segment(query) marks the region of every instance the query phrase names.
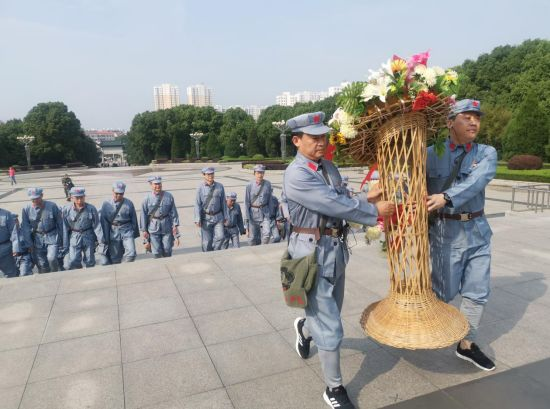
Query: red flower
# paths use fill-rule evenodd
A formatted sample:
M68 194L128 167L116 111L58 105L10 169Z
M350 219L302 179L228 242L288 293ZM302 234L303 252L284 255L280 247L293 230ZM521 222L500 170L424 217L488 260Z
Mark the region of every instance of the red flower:
M417 111L425 109L428 106L432 105L438 101L438 96L431 92L421 91L417 96L413 104L413 111Z

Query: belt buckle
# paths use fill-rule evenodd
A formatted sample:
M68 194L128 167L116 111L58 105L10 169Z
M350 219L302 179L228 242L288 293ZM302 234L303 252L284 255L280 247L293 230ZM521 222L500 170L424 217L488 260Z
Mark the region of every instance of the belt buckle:
M337 228L330 228L331 232L331 236L337 238L335 237L339 237L339 233L338 235L339 229Z
M460 221L463 222L468 221L472 219L472 217L471 213L461 213L460 216Z

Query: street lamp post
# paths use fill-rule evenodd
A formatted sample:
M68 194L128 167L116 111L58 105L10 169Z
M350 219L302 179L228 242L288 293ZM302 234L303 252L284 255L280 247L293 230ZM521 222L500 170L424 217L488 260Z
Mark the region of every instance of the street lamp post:
M22 136L18 136L17 139L18 140L24 144L26 155L27 165L29 169L31 167L30 152L30 144L34 141L35 137L33 136L28 135L24 135Z
M272 125L277 128L280 132L280 134L281 156L283 160L286 158L286 130L287 132L288 128L286 125L286 121L282 120L278 121L272 122Z
M200 147L199 149L200 139L205 135L201 132L195 132L190 134L190 137L194 139L195 140L195 144L196 154L197 160L200 160Z

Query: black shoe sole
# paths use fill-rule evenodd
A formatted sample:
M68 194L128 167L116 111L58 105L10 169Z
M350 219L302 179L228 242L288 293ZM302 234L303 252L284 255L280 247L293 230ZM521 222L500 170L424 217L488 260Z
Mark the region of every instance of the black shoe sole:
M298 325L299 321L303 319L303 317L299 317L295 319L294 324L295 333L296 333L295 349L298 355L301 359L307 359L310 357L309 356L304 358L300 353L299 346L299 338L301 337L298 329Z
M459 353L458 351L455 351L455 355L459 358L464 360L470 362L480 369L485 371L488 372L492 371L496 369L496 365L491 368L486 368L482 366L477 363L472 359Z

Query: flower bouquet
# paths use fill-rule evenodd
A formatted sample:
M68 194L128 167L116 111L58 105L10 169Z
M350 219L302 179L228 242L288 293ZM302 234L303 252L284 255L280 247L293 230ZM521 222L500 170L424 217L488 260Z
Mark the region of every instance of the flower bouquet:
M358 162L364 164L376 163L376 143L374 136L380 125L394 116L413 111L425 111L428 122L428 131L433 134L440 128L448 110L448 106L454 102L454 96L458 87L458 74L453 70L436 66L428 68L429 51L414 55L407 60L395 55L377 71L370 70L367 82L354 82L344 89L338 99L339 108L328 123L334 130L329 142L338 147L343 147Z

